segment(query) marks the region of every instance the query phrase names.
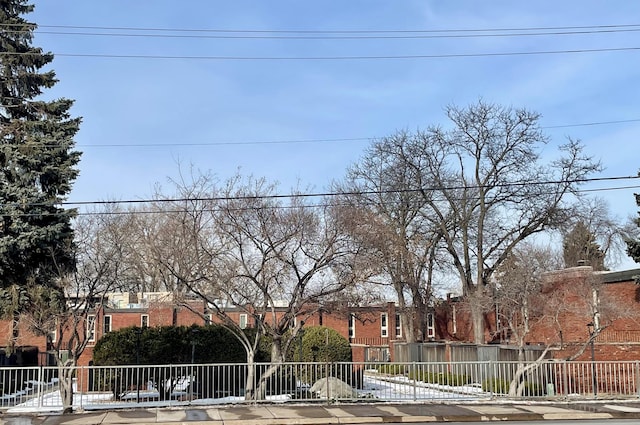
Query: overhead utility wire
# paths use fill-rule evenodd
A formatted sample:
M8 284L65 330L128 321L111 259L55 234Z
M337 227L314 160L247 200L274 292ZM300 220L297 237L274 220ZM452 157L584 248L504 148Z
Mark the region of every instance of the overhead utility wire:
M366 141L382 139L386 136L378 137L337 138L317 139L274 140L256 141L245 141L235 142L227 141L204 143L162 143L140 144L104 144L78 145L79 148L90 147L154 147L177 146L193 147L204 146L222 146L245 145L293 144L303 144L314 143L337 142ZM542 126L541 129L547 129L568 128L586 126L592 126L640 122L640 118L636 119L618 120L571 124L548 126Z
M238 206L226 208L224 210L235 211L243 211L261 209L267 209L274 210L278 209L311 208L321 208L347 206L353 205L347 202L339 202L335 203L323 202L321 203L294 205L261 205L259 208L247 206ZM185 213L185 208L180 209L135 210L96 211L90 211L76 212L76 215L81 216L133 215L145 214L143 215L155 214L178 213ZM593 189L579 189L575 191L578 193L588 193L619 190L638 189L640 186L635 185L633 186L627 186L609 187ZM13 216L28 217L39 217L43 214L35 213L21 213ZM201 210L204 212L215 212L224 211L219 207L217 208L205 208ZM181 202L194 201L199 202L206 201L206 199L195 199L185 198L176 202L183 201ZM364 200L362 204L375 205L375 201ZM59 214L50 214L53 215L61 215L67 212L62 210ZM164 200L155 200L149 202L160 202Z
M285 144L306 144L315 143L365 141L378 140L388 136L375 136L373 137L339 138L307 139L294 139L274 140L252 141L239 141L235 142L231 141L207 142L197 143L152 143L148 144L138 143L84 144L77 145L78 148L109 147L188 147L227 146ZM617 120L570 124L546 126L541 126L540 129L551 129L606 125L627 123L640 122L640 118L635 119ZM57 145L51 144L44 144L38 146L47 147L57 147ZM2 144L5 146L16 146L22 144ZM0 107L8 107L1 104ZM10 107L19 105L8 105Z
M332 192L289 194L226 196L197 198L178 198L156 199L123 200L103 201L92 201L62 202L61 205L104 205L127 204L137 204L157 202L207 201L251 200L260 199L278 199L301 198L330 197L356 195L384 194L391 193L408 193L429 191L456 190L479 188L479 186L467 186L435 187L436 186L413 189L398 189L379 191ZM640 176L617 176L613 177L589 178L581 179L552 181L530 182L512 182L494 185L492 187L534 186L541 185L569 183L580 183L639 179ZM28 204L32 206L37 206L42 204Z
M397 39L443 39L466 38L489 38L546 36L608 34L638 32L640 28L620 29L598 30L542 32L512 33L491 33L469 34L443 34L383 35L218 35L169 34L121 33L79 32L44 31L36 30L34 34L86 36L111 37L156 38L197 39L260 39L269 40L273 39L282 40L352 40ZM30 31L15 31L9 30L8 33L25 33Z
M232 61L302 61L359 60L432 59L464 58L475 57L494 57L523 56L594 53L612 52L639 51L640 47L618 47L614 48L574 49L520 52L495 52L423 55L382 55L360 56L309 56L305 57L295 56L212 56L162 55L128 54L52 53L58 57L99 58L124 59L191 60ZM0 56L15 56L40 55L36 52L0 52Z
M614 24L579 26L558 26L536 27L472 28L442 29L417 30L405 29L401 29L373 30L369 29L355 30L288 30L268 29L264 30L254 29L226 29L204 28L185 28L149 27L93 26L57 25L49 25L41 24L32 26L36 28L84 29L97 30L119 30L142 31L190 32L233 33L282 33L289 34L293 33L308 34L340 34L391 33L438 33L461 32L487 32L510 31L537 31L570 30L600 29L611 28L631 28L640 26L640 24ZM25 26L22 24L0 24L0 27L20 27Z
M640 122L640 119L630 119L626 120L620 120L608 121L594 122L584 123L572 124L560 125L546 126L542 126L541 129L548 129L567 128L571 127L590 126L604 125L613 124L627 123L636 122Z

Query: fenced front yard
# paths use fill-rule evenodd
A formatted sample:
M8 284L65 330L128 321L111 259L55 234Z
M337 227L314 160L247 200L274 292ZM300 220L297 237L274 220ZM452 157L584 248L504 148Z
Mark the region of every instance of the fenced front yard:
M421 402L455 400L494 400L498 398L557 399L580 398L600 398L605 399L640 398L640 362L576 362L546 361L539 363L488 362L363 363L286 363L275 369L268 364L208 364L184 365L104 366L77 367L74 371L74 408L86 410L143 406L207 405L241 403L280 402L366 401ZM0 409L17 411L55 411L63 408L59 392L58 369L54 367L34 367L30 368L0 368Z

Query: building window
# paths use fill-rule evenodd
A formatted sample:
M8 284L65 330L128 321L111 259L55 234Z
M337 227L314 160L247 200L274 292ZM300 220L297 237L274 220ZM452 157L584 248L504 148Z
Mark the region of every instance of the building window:
M211 325L213 322L213 314L210 313L205 315L205 325Z
M386 362L390 361L390 352L388 347L365 347L365 362Z
M103 318L103 332L104 334L108 333L112 331L112 316L110 315L105 315Z
M402 338L402 328L401 315L397 313L395 315L395 337L398 338Z
M388 314L386 313L381 313L380 320L381 337L388 337Z
M356 332L356 317L354 313L350 313L349 315L348 322L348 330L349 338L355 338Z
M248 317L247 314L240 314L239 317L239 327L242 329L246 329L248 321Z
M141 317L141 327L148 327L149 325L149 318L148 314L142 314Z
M94 315L88 315L87 318L86 322L87 332L87 339L90 343L95 341L95 328L96 316Z
M457 334L457 322L456 307L454 304L452 307L452 334L455 335Z
M436 338L435 337L435 321L433 313L428 313L427 316L427 338L432 339Z
M54 349L54 345L56 341L57 335L57 330L55 329L50 331L49 331L46 336L46 341L47 347L45 348L49 351Z

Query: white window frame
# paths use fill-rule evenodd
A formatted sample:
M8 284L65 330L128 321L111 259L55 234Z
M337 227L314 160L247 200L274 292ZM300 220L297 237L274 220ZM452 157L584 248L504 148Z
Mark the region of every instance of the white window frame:
M113 329L112 315L106 315L104 316L103 317L103 334L106 334L112 331Z
M246 329L248 325L248 314L244 313L241 313L239 316L238 324L241 330L242 329Z
M349 338L355 338L356 334L356 318L355 313L351 313L349 314L348 323L348 332Z
M86 323L87 341L90 342L95 342L96 338L95 326L96 324L96 315L94 314L90 314L88 315L87 316Z
M402 321L401 316L398 312L395 315L395 337L398 338L402 338Z
M211 313L209 313L205 315L205 325L212 325L213 323L213 314Z
M455 335L457 334L457 320L456 307L454 304L452 307L452 334Z
M149 315L147 314L141 314L140 319L140 328L149 327Z
M48 341L48 342L52 343L56 343L57 341L57 329L53 329L47 333Z
M380 331L381 337L385 338L388 337L388 313L381 313L380 318Z
M435 318L433 313L428 313L427 316L426 320L427 326L427 338L432 339L434 339L436 335L435 334Z

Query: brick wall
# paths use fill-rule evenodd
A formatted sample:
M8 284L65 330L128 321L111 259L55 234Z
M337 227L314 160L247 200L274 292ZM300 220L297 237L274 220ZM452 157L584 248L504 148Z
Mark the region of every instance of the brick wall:
M557 358L567 357L583 348L589 336L587 326L593 319L583 306L586 301L582 288L591 284L592 273L590 267L578 267L548 274L542 296L550 300L560 298L560 303L574 308L567 308L552 321L547 318L535 320L528 338L529 343L541 343L561 348L552 351ZM631 280L631 274L606 273L601 275L601 302L615 308L603 307L602 316L603 329L595 342L597 360L619 360L640 359L640 287ZM337 306L329 311L316 312L310 315L302 314L295 319L305 321L305 327L322 325L334 329L352 344L354 362L365 360L369 347L386 347L393 357L393 341L405 341L404 335L396 336L396 307L392 302L372 307L359 307ZM168 302L152 302L144 308L101 309L96 312L96 341L103 335L105 314L111 316L111 330L140 325L143 315L148 315L148 326L185 325L205 325L207 312L205 303L194 299L188 308ZM449 299L435 309L436 340L471 342L474 338L468 308L462 299ZM46 351L46 337L32 335L22 323L18 344L36 346L42 352ZM490 313L486 315L485 328L486 341L496 340L495 314ZM88 364L92 358L93 342L87 348L80 360L80 365ZM0 335L10 336L10 321L0 321ZM242 310L229 310L229 315L239 324ZM254 326L253 315L247 314L247 326ZM382 315L386 316L386 337L382 331ZM590 360L590 350L586 349L580 358ZM279 321L285 309L277 309L275 319ZM349 317L353 317L353 334L350 338ZM610 311L617 311L616 316L609 315ZM220 322L213 316L213 322Z

